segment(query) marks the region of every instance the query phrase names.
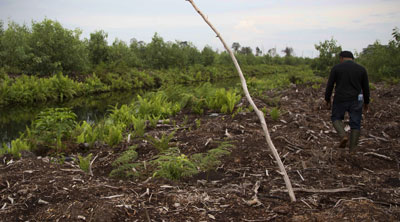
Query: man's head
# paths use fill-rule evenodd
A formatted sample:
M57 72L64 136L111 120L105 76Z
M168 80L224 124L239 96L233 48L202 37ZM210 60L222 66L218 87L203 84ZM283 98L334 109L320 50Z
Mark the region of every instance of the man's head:
M341 51L339 55L341 63L342 62L348 60L353 60L354 58L353 54L351 53L353 52L347 51Z

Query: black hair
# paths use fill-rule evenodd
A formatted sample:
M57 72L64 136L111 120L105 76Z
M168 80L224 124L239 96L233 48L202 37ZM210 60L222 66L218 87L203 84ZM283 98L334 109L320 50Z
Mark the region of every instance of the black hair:
M353 52L347 51L344 51L340 52L339 56L345 58L349 58L354 59L354 57L352 53Z

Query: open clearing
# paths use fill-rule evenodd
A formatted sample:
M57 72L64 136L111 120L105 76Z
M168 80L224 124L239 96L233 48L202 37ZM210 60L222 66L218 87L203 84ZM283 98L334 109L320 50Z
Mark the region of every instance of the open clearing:
M98 158L93 163L93 177L81 171L76 163L67 161L61 164L48 157L37 157L28 152L19 160L10 162L10 156L5 156L1 159L0 172L0 221L7 221L282 221L400 221L400 172L399 168L400 150L400 87L379 85L371 91L372 101L369 112L364 118L360 141L360 150L351 157L345 149L335 148L337 137L329 119L330 112L323 107L323 87L316 89L309 86L292 86L286 90L265 92L270 98L280 96L279 108L283 111L278 121L273 121L270 116L266 117L271 136L286 167L297 197L297 202L291 203L282 178L268 148L257 117L254 113L240 113L236 116L206 113L202 116L183 112L173 118L179 127L172 142L186 155L206 151L217 146L219 142L228 139L234 146L231 155L224 157L218 171L198 175L178 181L149 178L122 180L107 177L112 169L111 163L130 145L137 144L138 161L149 161L157 152L146 140L135 140L112 149L105 146L97 146L89 151ZM161 124L147 133L153 135L174 131L174 125ZM271 108L268 101L255 99L257 106ZM71 149L71 157L81 151L81 146ZM196 125L196 119L200 119L201 123ZM247 106L243 99L241 105Z

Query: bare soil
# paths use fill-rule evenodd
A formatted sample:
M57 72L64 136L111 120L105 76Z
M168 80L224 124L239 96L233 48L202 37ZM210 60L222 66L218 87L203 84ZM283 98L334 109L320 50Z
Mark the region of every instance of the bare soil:
M60 161L55 158L46 156L42 157L27 153L19 160L13 160L8 156L1 157L0 174L0 221L400 221L400 172L399 168L400 150L400 86L377 85L377 89L372 91L370 110L364 117L359 148L353 156L345 149L337 148L338 138L330 122L330 111L324 109L323 89L292 85L289 89L265 92L271 98L279 96L282 115L275 122L268 114L266 119L273 141L283 160L295 191L297 202L290 202L285 185L267 145L257 117L254 113L240 113L236 116L206 113L200 116L184 111L172 119L176 121L178 128L173 143L186 155L206 151L217 146L220 141L228 140L235 145L230 156L226 156L216 171L204 173L178 181L153 178L134 178L126 180L113 179L108 176L112 168L111 163L130 145L137 144L138 161L149 161L158 151L144 139L124 143L115 148L99 145L85 152L97 157L93 165L93 176L83 173L74 161ZM155 135L174 130L174 125L160 125L154 129L149 129L148 134ZM66 155L74 157L79 152L84 152L83 146L74 146ZM260 107L272 108L266 99L256 99L256 104ZM196 118L201 121L200 127L196 127ZM247 106L246 102L242 100L241 106Z

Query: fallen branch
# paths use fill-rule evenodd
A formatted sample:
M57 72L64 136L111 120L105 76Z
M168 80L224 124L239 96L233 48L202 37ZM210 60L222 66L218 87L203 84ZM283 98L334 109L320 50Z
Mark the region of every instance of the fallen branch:
M351 192L356 190L357 189L351 188L346 188L328 189L316 189L298 188L293 188L294 191L310 193L330 193L347 192ZM270 191L271 193L282 192L287 192L287 190L275 189Z
M372 152L368 152L363 154L365 156L367 156L368 155L377 157L388 160L392 161L393 159L387 156L380 154Z
M90 163L89 165L89 169L88 172L89 170L89 175L92 176L93 176L92 167L92 166L94 162L98 156L97 154Z
M247 86L246 81L239 65L234 54L225 42L218 31L216 29L209 21L203 13L198 9L193 0L185 0L190 2L193 7L203 19L210 27L216 34L222 43L224 47L229 53L234 64L238 72L241 82L243 90L248 101L257 115L259 119L263 129L267 143L275 159L282 174L288 191L291 201L296 201L295 195L289 178L279 155L272 141L266 124L265 119L263 112L258 109L251 97L248 90Z

